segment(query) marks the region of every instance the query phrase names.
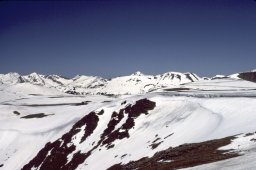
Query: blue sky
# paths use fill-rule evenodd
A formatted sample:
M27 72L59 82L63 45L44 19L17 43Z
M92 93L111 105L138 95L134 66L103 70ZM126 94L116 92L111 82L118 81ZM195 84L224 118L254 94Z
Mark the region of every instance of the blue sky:
M22 74L28 74L32 72L38 72L44 74L58 74L71 77L77 74L96 75L108 78L132 73L138 70L147 74L156 74L169 71L194 72L201 76L212 76L216 74L229 74L256 68L256 2L252 0L126 0L89 0L87 1L41 1L37 2L27 1L23 2L13 1L0 1L0 73L15 72Z

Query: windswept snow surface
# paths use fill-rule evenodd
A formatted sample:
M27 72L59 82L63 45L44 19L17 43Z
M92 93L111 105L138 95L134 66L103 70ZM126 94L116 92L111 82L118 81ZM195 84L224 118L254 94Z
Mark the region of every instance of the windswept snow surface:
M237 135L240 136L231 143L231 144L219 149L233 149L244 155L234 158L195 167L193 169L256 169L256 163L255 159L256 151L256 143L252 140L256 135L245 136L246 133L256 132L256 83L233 79L217 79L213 80L203 80L183 85L178 85L173 89L169 88L159 89L150 93L134 95L123 95L116 97L112 97L93 95L81 96L62 93L54 88L48 88L28 83L15 84L11 85L0 85L0 165L3 165L0 169L7 170L18 170L22 168L37 156L44 147L47 142L61 141L62 135L67 134L74 124L93 111L99 113L102 109L104 114L96 114L99 120L96 127L90 135L82 142L81 141L87 125L81 125L80 132L73 136L69 145L75 146L75 150L67 156L67 160L71 161L76 152L86 153L92 149L90 156L85 161L78 165L77 169L106 169L115 164L125 164L131 161L139 160L143 157L152 157L156 152L164 150L170 147L176 147L182 144L200 142ZM147 112L149 114L141 114L134 119L134 126L128 130L129 137L116 139L112 142L113 146L109 147L103 144L97 145L101 140L101 136L108 127L109 122L118 117L112 117L114 112L120 113L121 110L133 105L138 101L145 98L150 101L155 103L155 107ZM124 115L112 130L126 131L123 126L129 118L127 111L124 111ZM119 86L114 83L110 87L118 91ZM130 76L135 79L143 75L138 73ZM35 117L40 113L44 113L46 117ZM76 77L76 82L80 79L87 79L87 77ZM23 118L29 115L36 115L32 118ZM160 143L153 149L152 144ZM49 150L47 156L54 154ZM144 74L142 79L149 79ZM125 83L128 78L122 77ZM135 90L134 93L140 93L140 91ZM93 83L95 80L87 80ZM133 89L133 85L129 88ZM161 163L169 163L165 161Z

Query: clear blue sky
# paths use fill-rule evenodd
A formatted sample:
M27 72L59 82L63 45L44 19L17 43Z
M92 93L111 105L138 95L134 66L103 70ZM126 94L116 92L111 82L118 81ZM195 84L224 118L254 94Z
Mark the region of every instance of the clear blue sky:
M169 71L194 72L202 76L211 76L217 74L227 74L256 68L256 0L250 0L122 0L87 0L89 1L36 2L0 1L0 73L15 72L22 74L37 72L44 74L58 74L71 77L77 74L94 75L102 76L107 78L122 75L129 74L138 70L148 74L156 74Z

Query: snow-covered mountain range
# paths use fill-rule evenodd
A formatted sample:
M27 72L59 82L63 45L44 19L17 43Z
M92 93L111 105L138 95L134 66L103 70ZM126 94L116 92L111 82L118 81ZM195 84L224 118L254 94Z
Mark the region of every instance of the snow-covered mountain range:
M78 75L73 78L67 78L57 75L45 75L34 73L27 75L22 76L17 73L0 74L0 84L13 85L24 83L24 85L31 84L26 86L35 85L53 89L57 89L58 91L67 93L72 94L77 94L84 95L88 94L93 95L97 94L98 95L112 95L135 94L142 94L159 89L163 88L172 87L177 87L183 84L194 82L201 80L205 80L226 79L230 78L235 79L245 79L251 81L256 81L252 70L251 72L237 73L228 76L222 75L217 75L211 78L201 78L194 73L167 72L167 73L156 75L145 75L140 72L136 72L130 75L126 76L122 76L110 79L105 79L101 77L96 76L92 76Z
M151 75L145 75L140 72L136 72L128 76L124 76L113 78L109 80L101 77L93 76L78 75L71 79L66 78L56 75L44 75L33 73L28 75L22 76L17 73L0 74L0 83L4 84L8 84L29 83L35 85L43 86L49 88L55 88L60 91L72 94L104 94L109 95L132 94L140 94L159 88L175 86L186 83L201 80L197 75L193 73L189 73L169 72L155 76Z
M256 85L255 80L256 72L235 73L229 76L217 76L208 79L199 77L191 73L183 73L171 72L156 76L144 75L138 72L132 75L119 77L108 80L99 77L77 76L71 79L55 75L47 76L34 73L24 76L14 73L0 75L0 170L129 170L133 169L146 170L172 170L176 169L197 170L256 169ZM117 95L96 95L94 94L119 94ZM152 84L151 88L145 88L148 84Z

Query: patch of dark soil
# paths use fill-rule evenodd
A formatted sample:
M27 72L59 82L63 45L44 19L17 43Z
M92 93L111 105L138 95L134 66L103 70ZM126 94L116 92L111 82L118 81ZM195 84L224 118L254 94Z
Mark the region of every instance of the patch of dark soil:
M256 142L256 139L255 138L251 138L253 139L249 139L251 140L249 141Z
M154 143L162 138L157 138L151 143Z
M163 141L157 143L155 142L154 142L150 145L148 146L150 146L152 150L158 147Z
M10 106L14 104L8 103L2 103L2 105L5 105L9 106L10 104Z
M107 101L109 100L101 102L104 103L108 103L113 101Z
M208 163L214 162L231 158L239 156L239 154L234 152L228 152L228 150L218 150L219 147L225 146L231 143L231 140L236 138L232 136L224 138L220 139L217 139L199 143L184 144L174 148L171 147L165 150L156 153L153 157L149 158L145 157L139 160L130 162L124 165L118 164L112 166L107 170L128 170L132 169L147 170L171 170L190 167L196 166Z
M43 113L38 113L36 114L32 114L21 117L19 118L25 119L38 118L42 118L48 116L53 115L55 114L49 114L47 115Z
M244 80L251 81L252 82L256 82L256 72L243 72L245 73L241 73L237 76L240 78Z
M169 89L164 89L164 91L177 91L177 92L190 90L190 88L171 88Z
M80 103L77 103L73 104L75 106L87 105L87 104L91 102L92 101L84 101ZM72 104L71 104L71 105L72 105Z
M107 150L112 148L116 145L112 144L107 146Z
M128 102L124 101L120 104L123 105L127 103Z
M158 138L158 134L155 135L156 139L152 142L153 143L148 146L152 148L150 149L154 149L158 147L163 141L159 141L160 140L162 139L159 137ZM157 142L158 140L159 142Z
M254 133L248 133L244 135L245 137L250 136L256 134Z
M175 133L172 133L170 134L163 138L165 139L173 135Z
M104 114L104 110L102 109L101 111L96 114L98 115L103 115Z
M16 99L16 101L21 100L27 99L29 98L24 98L26 97L22 98Z
M125 154L121 156L121 160L122 159L128 155L126 154Z
M14 114L19 115L20 115L20 112L17 111L13 111Z
M90 151L86 153L82 153L79 151L75 153L74 154L70 162L68 162L67 156L76 150L76 146L72 143L72 139L76 134L80 132L83 126L85 126L84 134L80 142L81 142L85 141L87 137L91 135L96 128L98 123L99 119L95 112L91 112L76 123L69 132L65 134L60 138L54 142L53 143L49 142L48 142L42 150L40 150L38 154L27 164L21 169L24 170L30 170L34 167L36 169L40 167L41 170L72 170L77 168L79 164L83 163L88 156L90 156L91 152L92 151Z
M0 164L0 167L3 167L4 165L5 164Z
M20 106L36 107L52 106L65 106L63 105L77 106L86 105L92 101L82 101L84 102L76 103L61 103L47 104L25 104Z
M42 96L42 94L30 94L28 95L37 96Z
M47 97L50 98L64 98L66 96L49 96L51 97Z

